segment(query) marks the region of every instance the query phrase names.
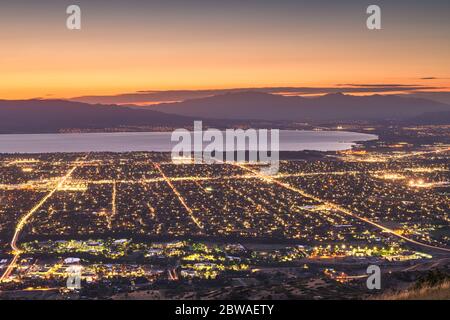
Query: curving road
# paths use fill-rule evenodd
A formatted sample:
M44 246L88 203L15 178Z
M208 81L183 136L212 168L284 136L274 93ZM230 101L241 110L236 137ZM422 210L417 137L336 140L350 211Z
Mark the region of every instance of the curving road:
M255 170L249 168L241 164L237 163L232 164L252 173L262 179L268 182L276 184L299 194L303 196L324 204L329 207L337 211L345 214L354 218L358 219L379 229L395 236L415 245L438 251L450 253L450 249L448 248L439 247L420 242L397 233L393 230L371 220L367 218L362 217L347 209L338 205L322 199L310 194L303 190L296 187L294 187L287 183L282 182L273 177L262 174Z
M0 283L9 277L16 266L21 253L20 249L17 246L17 242L22 231L25 225L27 224L29 219L41 208L50 197L62 187L67 180L73 173L81 164L81 162L70 169L65 176L60 179L55 187L44 197L26 214L20 219L17 225L12 239L10 244L13 251L14 256L3 274L0 278Z

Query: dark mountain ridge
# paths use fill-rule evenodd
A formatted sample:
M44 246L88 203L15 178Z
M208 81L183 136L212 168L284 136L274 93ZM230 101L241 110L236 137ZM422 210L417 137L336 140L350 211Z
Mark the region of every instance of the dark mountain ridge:
M57 132L63 129L69 129L73 128L82 129L93 129L116 128L123 126L178 126L191 125L193 120L186 117L172 115L150 110L139 110L113 105L92 105L83 103L60 100L0 100L0 133L35 133Z
M146 107L91 104L61 100L0 100L0 133L43 133L74 129L91 130L118 129L131 131L137 127L183 127L192 126L194 120L202 120L215 127L224 127L239 123L248 123L261 120L270 122L283 121L309 121L313 122L367 120L398 120L403 121L423 117L433 117L422 121L431 121L441 117L441 122L446 123L447 114L450 110L450 105L440 103L424 99L393 96L351 96L337 93L313 98L283 96L257 92L239 92L176 103L169 103Z
M426 125L442 125L446 124L450 125L450 111L444 111L442 112L428 112L420 115L409 120L412 123Z
M425 112L450 111L450 105L445 104L425 99L417 98L403 97L392 95L355 96L338 93L311 98L283 96L257 92L239 92L198 99L194 99L176 103L168 103L145 107L149 109L178 115L218 119L239 119L268 120L277 121L281 120L310 121L355 120L369 120L404 119L420 115Z

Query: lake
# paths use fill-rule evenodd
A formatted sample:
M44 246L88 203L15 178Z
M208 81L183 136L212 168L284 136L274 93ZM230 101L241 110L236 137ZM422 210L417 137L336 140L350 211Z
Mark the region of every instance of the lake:
M176 143L171 141L171 132L123 132L119 133L84 133L54 134L0 134L0 153L45 153L68 152L124 152L143 151L170 152ZM374 140L378 139L377 135L340 131L310 131L280 130L280 151L301 151L305 150L326 151L337 151L351 149L355 142Z

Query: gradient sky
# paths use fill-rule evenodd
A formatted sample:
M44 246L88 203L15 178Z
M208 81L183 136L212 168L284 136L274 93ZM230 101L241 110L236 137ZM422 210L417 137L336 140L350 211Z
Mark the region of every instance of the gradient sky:
M112 94L142 90L194 89L273 86L326 86L344 83L391 83L428 85L450 87L450 1L420 1L410 0L388 1L341 1L259 0L195 1L91 0L87 1L46 0L40 1L0 0L0 98L14 99L40 97L70 97L83 95ZM70 4L79 4L82 10L82 31L70 31L65 28L66 8ZM379 4L382 9L382 31L366 30L366 9L369 4ZM423 80L424 76L438 79Z

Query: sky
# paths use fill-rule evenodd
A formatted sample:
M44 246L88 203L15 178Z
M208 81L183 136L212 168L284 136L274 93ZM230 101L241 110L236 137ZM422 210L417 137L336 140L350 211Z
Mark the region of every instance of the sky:
M86 1L64 0L18 0L12 1L0 0L0 99L63 98L87 95L107 95L148 90L214 89L248 87L335 86L339 84L403 84L439 87L446 91L450 85L450 0L429 0L366 1L236 0L219 1L188 0L142 1L92 0ZM82 30L76 31L66 29L66 7L72 4L80 5L82 13ZM368 30L366 26L366 7L371 4L378 4L382 11L382 30Z

